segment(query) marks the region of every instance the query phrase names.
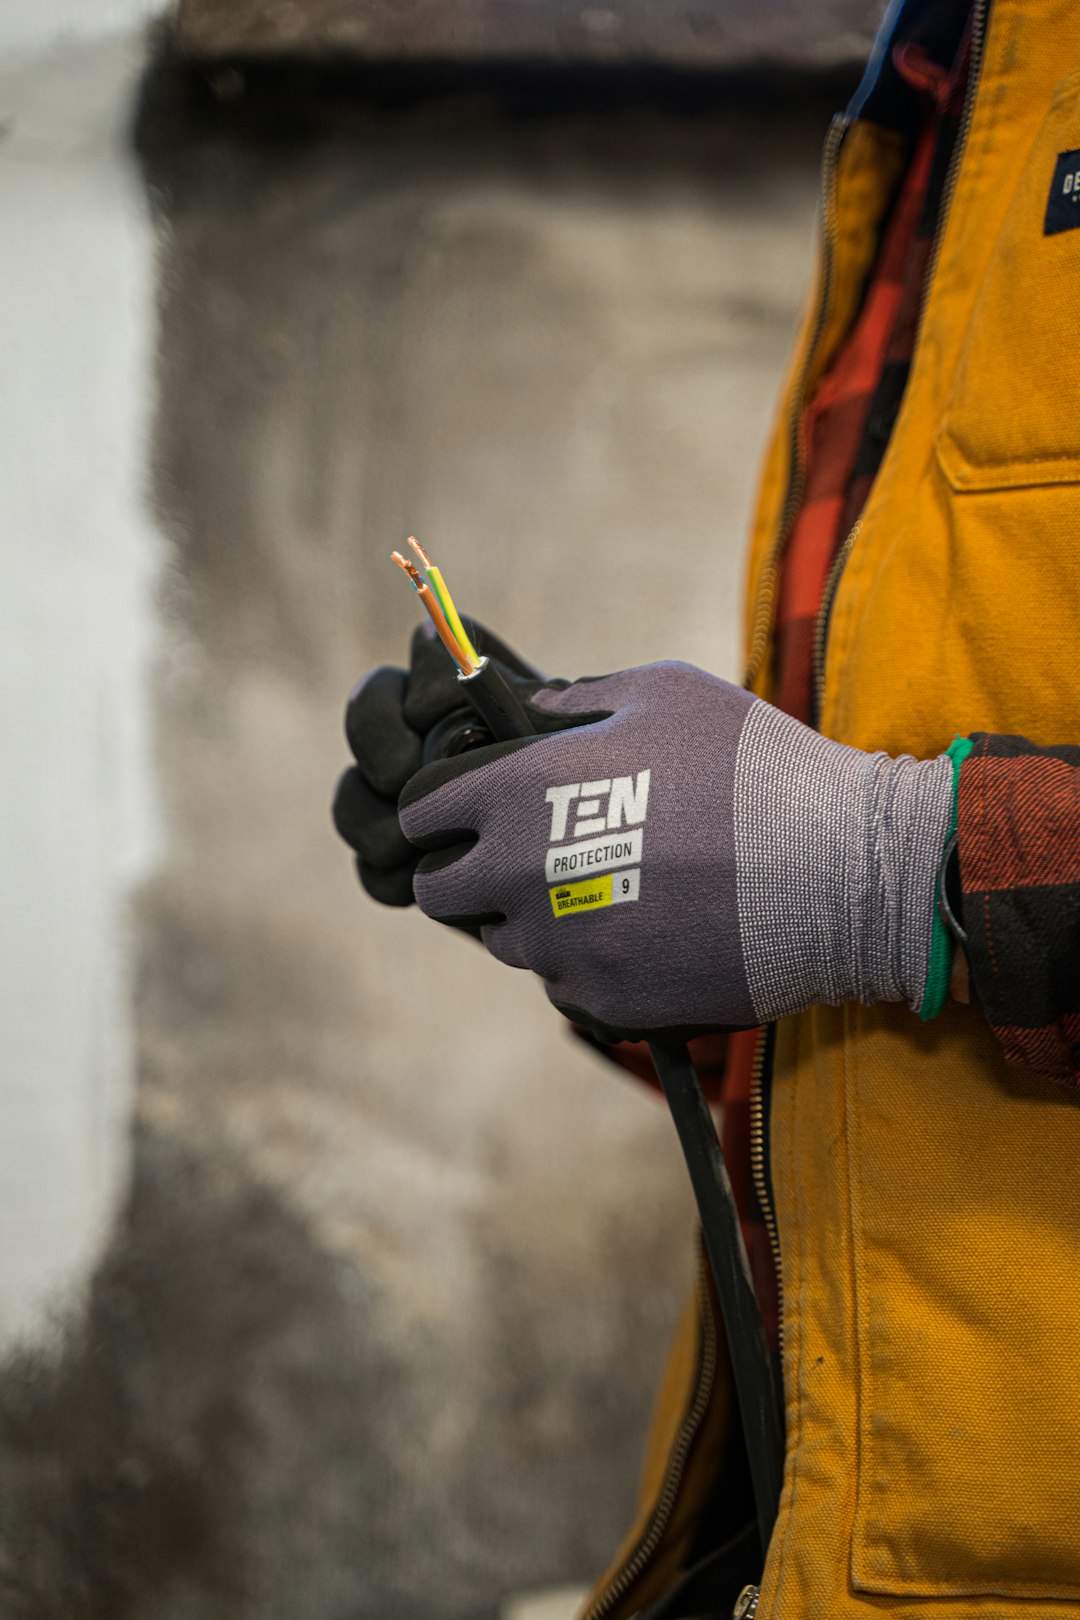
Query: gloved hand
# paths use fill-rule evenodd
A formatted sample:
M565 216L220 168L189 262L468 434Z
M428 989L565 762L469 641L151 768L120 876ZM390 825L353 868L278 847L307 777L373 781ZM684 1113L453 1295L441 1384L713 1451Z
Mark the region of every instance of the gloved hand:
M468 708L450 658L427 621L412 634L409 670L381 666L362 678L349 698L345 722L347 738L357 763L342 774L335 793L333 816L339 834L356 851L360 882L374 898L388 905L405 906L413 904L413 875L421 853L405 839L398 821L397 800L402 788L421 766L426 738L439 723L456 710ZM483 626L469 625L476 650L492 659L512 682L537 686L543 677Z
M741 689L683 663L662 663L561 687L537 687L530 710L552 732L534 739L499 743L425 766L410 779L399 799L400 822L409 841L426 851L414 874L415 899L429 916L475 929L498 960L537 973L558 1008L606 1037L758 1024L820 1002L902 1000L920 1006L928 968L936 874L952 815L953 774L947 755L927 762L865 753L831 742Z

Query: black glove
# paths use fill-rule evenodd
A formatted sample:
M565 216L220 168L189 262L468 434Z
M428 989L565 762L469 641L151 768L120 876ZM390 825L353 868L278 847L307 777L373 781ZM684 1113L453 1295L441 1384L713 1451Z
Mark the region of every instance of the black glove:
M402 789L424 762L440 755L439 741L449 718L458 711L464 724L454 730L459 737L466 724L475 730L477 742L491 741L471 716L450 657L430 626L421 623L412 636L409 670L385 666L368 672L354 688L345 711L346 737L357 763L346 770L338 783L332 812L337 831L356 853L360 882L372 897L387 905L406 906L413 903L413 874L423 852L408 842L400 828L396 805ZM482 626L466 623L476 651L492 659L510 681L534 687L542 676Z

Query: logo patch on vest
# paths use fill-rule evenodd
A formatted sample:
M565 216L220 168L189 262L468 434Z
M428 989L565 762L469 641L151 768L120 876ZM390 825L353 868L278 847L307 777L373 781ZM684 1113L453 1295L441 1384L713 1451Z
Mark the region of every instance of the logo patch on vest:
M1080 148L1059 154L1056 164L1044 221L1044 235L1055 234L1080 227Z

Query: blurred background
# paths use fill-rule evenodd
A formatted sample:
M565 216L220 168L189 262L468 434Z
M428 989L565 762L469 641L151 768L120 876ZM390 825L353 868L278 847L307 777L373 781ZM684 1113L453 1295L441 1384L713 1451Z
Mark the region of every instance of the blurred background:
M652 1391L691 1268L692 1211L673 1131L660 1103L572 1039L535 985L414 912L384 912L362 895L329 822L346 692L368 665L402 661L417 611L386 557L412 531L432 547L466 608L549 671L574 676L676 655L738 680L741 562L755 475L810 267L820 140L856 81L881 6L868 0L188 0L166 12L144 0L6 0L0 14L0 305L3 322L0 634L5 719L0 807L0 1616L17 1620L477 1620L566 1615L627 1528Z

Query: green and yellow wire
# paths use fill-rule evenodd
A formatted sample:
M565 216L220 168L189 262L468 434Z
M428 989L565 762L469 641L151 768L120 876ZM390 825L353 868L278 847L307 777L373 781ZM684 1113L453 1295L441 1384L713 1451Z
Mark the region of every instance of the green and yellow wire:
M466 631L452 597L439 568L431 562L425 551L416 538L409 536L408 543L420 561L454 635L470 662L475 666L481 661Z
M392 552L392 558L407 575L429 614L437 633L463 674L471 675L479 668L481 661L466 631L449 590L438 567L432 564L426 553L417 540L410 536L407 541L423 566L426 578L422 578L416 566L397 551Z

